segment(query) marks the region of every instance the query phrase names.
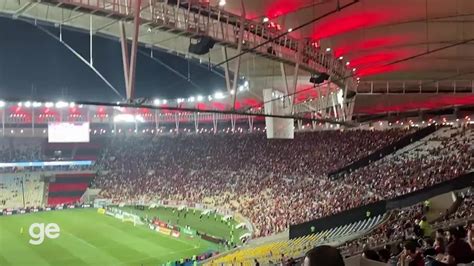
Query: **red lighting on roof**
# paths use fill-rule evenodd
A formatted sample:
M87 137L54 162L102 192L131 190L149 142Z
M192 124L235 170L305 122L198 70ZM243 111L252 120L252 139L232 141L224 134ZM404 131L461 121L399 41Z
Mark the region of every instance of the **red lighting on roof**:
M346 15L340 15L332 16L322 21L322 22L315 26L312 34L312 38L318 40L326 38L359 29L380 24L388 20L388 15L380 12L371 11L371 12L364 11L360 12L358 9L358 12L344 13Z
M349 43L345 42L340 45L337 45L334 50L334 55L337 57L344 55L350 52L359 51L359 52L366 51L379 48L401 44L409 39L408 36L402 36L396 35L398 36L387 36L369 39L356 40Z
M272 1L267 8L265 12L266 16L270 18L275 18L289 13L294 12L303 7L307 5L308 5L307 0L275 0L277 1Z

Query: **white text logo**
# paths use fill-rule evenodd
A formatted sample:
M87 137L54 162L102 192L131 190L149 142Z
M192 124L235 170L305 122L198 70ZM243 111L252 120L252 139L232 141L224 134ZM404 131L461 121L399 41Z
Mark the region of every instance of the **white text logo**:
M60 234L60 230L59 226L55 223L50 223L45 225L44 223L34 223L30 225L29 230L29 236L30 234L31 238L29 241L30 244L35 245L39 245L43 243L45 236L50 239L54 239L58 238Z

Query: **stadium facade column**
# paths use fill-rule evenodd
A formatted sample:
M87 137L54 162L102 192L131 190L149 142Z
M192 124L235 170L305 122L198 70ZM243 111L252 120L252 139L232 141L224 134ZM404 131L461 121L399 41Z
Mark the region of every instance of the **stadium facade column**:
M195 113L197 112L193 113L194 117L194 120L195 132L198 132L199 130L199 113Z
M156 108L155 111L155 129L158 134L159 126L159 121L160 123L159 118L159 112Z
M233 97L232 109L235 110L237 98L237 87L240 75L241 60L241 56L236 57L237 61L235 63L234 73L232 84L230 78L229 60L227 51L227 47L222 47L222 51L225 62L224 66L224 70L226 85L227 90ZM243 0L241 0L241 4L242 10L240 19L239 24L238 40L237 49L237 54L242 54L242 49L244 42L244 36L246 16L245 6Z
M129 80L129 90L127 93L127 98L129 99L134 99L135 85L136 64L137 58L138 40L138 36L140 28L140 18L141 4L141 0L135 0L134 3L135 3L134 10L134 30L133 34L131 55L130 59Z
M305 46L304 45L303 40L299 40L298 43L298 47L296 64L294 70L292 92L293 97L290 97L290 99L291 113L294 114L294 105L296 97L297 88L298 82L298 75L299 71L300 63L302 59L302 53Z
M33 106L32 105L31 110L32 115L31 122L32 136L36 135L35 134L35 107Z
M311 117L312 121L311 122L313 131L314 130L316 130L317 124L317 122L313 119L316 119L317 115L316 117L316 112L311 112Z
M212 113L212 118L213 124L214 134L217 134L218 126L217 114L216 113Z
M2 108L2 136L5 136L5 116L6 104L5 107Z
M236 119L234 115L232 114L230 114L231 126L232 133L233 132L235 132L236 123Z
M290 95L288 84L288 82L286 73L285 64L282 62L280 62L280 69L283 82L283 83L285 90L286 95Z
M253 131L254 117L252 116L248 116L248 118L249 128L250 132L254 132Z
M325 97L322 104L323 104L323 116L325 119L329 119L330 113L328 110L329 106L329 100L331 89L331 84L332 76L330 76L327 82ZM328 128L330 124L326 123L325 123L325 127Z
M179 132L180 116L179 118L180 113L175 113L175 120L176 132Z
M345 79L344 85L343 97L343 101L341 105L341 112L343 121L346 121L347 116L346 112L347 108L346 105L348 98L347 99L348 88L349 84L347 79Z
M333 107L334 118L337 120L339 119L339 116L337 110L337 93L331 92L332 107Z
M298 119L297 122L298 130L302 130L303 126L303 121L300 119Z
M126 34L124 22L120 21L119 28L120 26L121 42L122 56L124 72L124 76L126 91L126 96L128 101L133 100L135 93L135 86L136 66L138 46L138 39L139 35L140 27L141 0L132 1L134 5L132 9L134 18L133 23L133 29L132 42L131 53L129 56L128 53L127 36Z
M127 94L127 98L128 96L128 90L129 92L128 86L129 82L128 81L129 61L128 49L126 32L125 27L124 21L120 21L119 24L121 36L120 40L121 40L122 61L123 63L124 78Z

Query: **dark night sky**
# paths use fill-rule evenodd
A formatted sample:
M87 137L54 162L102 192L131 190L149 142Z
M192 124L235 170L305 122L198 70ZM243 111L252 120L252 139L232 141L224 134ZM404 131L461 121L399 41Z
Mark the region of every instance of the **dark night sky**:
M61 44L53 38L29 23L7 18L0 18L0 92L0 98L46 99L117 101L118 97L92 70ZM183 98L199 94L207 95L218 89L225 88L225 81L219 76L204 67L200 67L191 62L191 80L201 86L201 90L194 88L190 83L171 72L148 57L139 54L137 64L136 89L136 97ZM94 40L94 66L125 96L125 90L120 45L119 41L97 37ZM63 30L63 39L86 58L89 59L89 35L80 32ZM187 77L188 63L185 59L162 52L155 51L154 55L177 69ZM58 29L50 28L54 32L58 33ZM150 51L141 46L142 51Z

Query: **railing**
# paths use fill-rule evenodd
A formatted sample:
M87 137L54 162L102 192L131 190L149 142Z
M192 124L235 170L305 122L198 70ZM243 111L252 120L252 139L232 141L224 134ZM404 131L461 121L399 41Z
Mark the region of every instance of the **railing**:
M439 81L405 80L392 80L388 81L361 81L356 90L357 93L378 94L387 94L430 93L474 93L474 80L445 80Z
M357 87L350 70L346 67L344 62L335 58L329 53L322 50L310 40L293 38L287 34L280 38L274 39L285 32L272 28L268 28L267 24L245 19L242 24L241 17L214 7L184 3L185 4L168 4L168 0L143 0L140 15L141 19L150 26L165 30L171 30L193 36L205 35L211 37L217 42L230 47L237 47L239 42L239 34L240 26L245 27L242 42L244 51L260 46L252 51L266 57L292 64L299 62L301 67L308 71L321 73L326 72L332 76L332 81L341 84L348 81L349 87L354 89ZM93 12L98 10L110 12L110 16L119 16L132 18L134 10L134 1L130 0L48 0L51 2L82 7Z

